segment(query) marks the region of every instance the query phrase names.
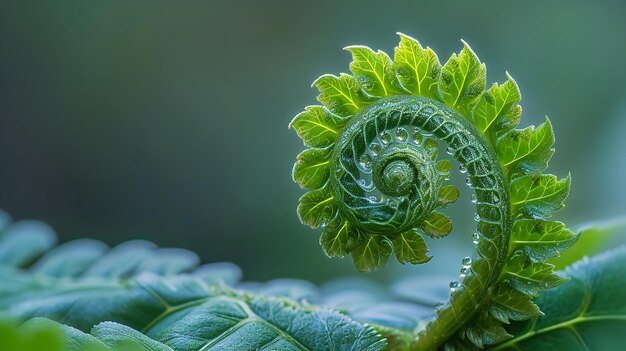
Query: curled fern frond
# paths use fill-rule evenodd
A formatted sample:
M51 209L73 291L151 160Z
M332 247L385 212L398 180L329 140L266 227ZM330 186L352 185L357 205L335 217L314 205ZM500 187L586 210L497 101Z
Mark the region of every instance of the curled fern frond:
M407 35L401 34L393 60L386 54L363 46L346 47L353 57L349 67L352 74L323 75L312 84L320 91L318 101L323 105L309 106L290 123L308 148L299 155L293 170L293 178L306 192L300 199L298 213L302 223L314 228L324 228L319 243L330 258L351 255L358 270L367 271L381 268L393 252L400 263L422 264L430 260L424 234L434 238L446 237L452 231L452 221L440 211L458 199L459 190L447 182L452 166L449 158L438 153L440 144L444 143L448 155L458 163L462 173L467 173L467 183L473 191L472 200L476 205L475 254L463 259L460 281L451 283L452 292L447 303L438 309L435 318L424 327L414 341L414 349L433 350L447 342L446 348L481 347L500 342L510 337L501 325L512 320L523 320L542 314L531 299L541 290L556 286L564 281L552 273L553 267L545 261L573 243L577 237L562 224L547 219L561 207L569 191L570 179L541 174L553 153L554 134L549 120L537 127L515 130L521 118L521 94L515 80L507 73L507 82L486 87L486 68L467 43L463 42L463 49L441 65L435 52Z

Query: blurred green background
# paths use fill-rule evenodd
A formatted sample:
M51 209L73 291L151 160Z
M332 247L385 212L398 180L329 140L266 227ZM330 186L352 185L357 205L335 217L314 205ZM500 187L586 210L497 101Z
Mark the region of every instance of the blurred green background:
M113 245L132 238L145 238L163 246L185 247L197 252L205 262L229 260L242 266L247 280L265 280L277 277L296 277L319 281L354 273L350 260L326 259L317 243L319 234L299 224L295 211L300 191L291 179L292 164L303 146L293 131L286 129L290 119L307 105L315 104L316 91L309 84L320 74L348 71L349 54L340 49L351 44L363 44L392 53L400 30L436 50L442 62L461 47L460 38L467 40L488 67L488 83L504 80L508 70L522 88L524 113L521 126L541 123L547 114L555 126L557 149L549 170L561 177L572 171L572 191L565 210L557 216L571 225L626 214L626 70L623 63L626 56L626 5L621 1L479 1L443 2L394 1L5 1L0 2L0 207L18 219L35 218L48 222L64 241L80 237L95 237ZM451 210L456 226L454 235L468 242L472 224L467 198ZM438 241L431 252L443 262L450 241ZM403 271L392 262L378 277Z

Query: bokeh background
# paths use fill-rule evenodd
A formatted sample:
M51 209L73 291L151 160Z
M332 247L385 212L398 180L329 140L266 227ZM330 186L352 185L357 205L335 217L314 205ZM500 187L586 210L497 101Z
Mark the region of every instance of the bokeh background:
M623 1L397 1L46 1L4 0L0 6L0 207L17 219L34 218L50 223L63 241L90 236L114 245L132 238L149 239L161 246L191 248L206 262L233 261L243 268L246 280L265 280L277 277L305 278L317 282L355 273L350 260L327 259L317 243L319 234L299 224L295 209L301 191L291 180L291 166L303 146L294 132L287 129L290 119L307 105L315 104L316 91L309 84L321 74L347 71L350 56L340 49L351 44L362 44L392 52L400 30L436 50L442 62L461 47L460 38L467 40L488 67L488 83L503 81L508 70L522 88L524 113L521 126L541 123L547 114L555 125L557 150L549 170L561 177L572 171L572 191L565 210L556 217L572 225L626 214L626 69L623 62L626 55L626 6ZM471 210L466 197L450 211L455 220L455 240L436 242L432 252L440 262L448 262L447 245L466 251L472 227ZM391 260L384 272L371 275L378 280L406 272Z

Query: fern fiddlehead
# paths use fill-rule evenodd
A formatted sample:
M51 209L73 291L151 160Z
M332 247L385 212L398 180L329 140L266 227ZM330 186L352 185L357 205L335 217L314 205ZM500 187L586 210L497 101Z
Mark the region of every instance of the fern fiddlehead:
M452 221L439 210L456 201L460 191L446 182L452 166L450 161L438 155L439 145L444 144L448 154L458 162L460 171L468 174L467 183L473 191L472 202L476 204L476 230L473 235L475 254L464 259L459 282L452 282L450 299L437 310L436 316L416 336L411 349L432 350L444 345L449 350L479 347L500 342L510 337L501 325L512 320L523 320L542 314L531 300L540 290L554 287L562 282L545 260L573 243L575 235L560 223L546 219L560 208L569 190L569 177L559 181L555 176L541 174L553 152L554 138L549 120L537 128L515 129L521 117L520 92L510 75L506 83L486 89L486 68L467 44L443 66L430 48L424 48L413 38L400 34L401 39L393 60L383 52L360 46L347 47L353 58L350 69L354 75L324 75L312 84L319 89L321 106L309 106L290 123L309 148L300 154L293 170L294 181L309 191L301 197L298 212L302 222L314 228L325 227L319 242L329 257L341 257L351 254L357 269L367 271L382 267L393 251L399 262L417 264L429 261L427 245L421 233L437 238L447 236L452 230Z

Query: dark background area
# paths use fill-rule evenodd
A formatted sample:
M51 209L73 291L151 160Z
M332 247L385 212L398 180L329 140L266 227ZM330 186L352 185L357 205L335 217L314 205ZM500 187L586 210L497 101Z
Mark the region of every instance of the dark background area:
M317 243L319 234L299 224L295 211L300 191L290 178L293 161L303 147L295 133L287 129L290 119L307 105L314 104L317 93L309 84L321 74L347 72L350 56L340 49L351 44L362 44L391 53L398 41L397 30L417 38L437 52L442 63L466 40L488 66L488 84L505 81L505 70L515 77L522 90L524 112L521 126L541 123L547 114L553 123L557 137L556 152L548 170L562 177L572 172L572 190L566 209L557 216L571 225L626 214L626 192L623 179L626 173L626 39L626 6L620 1L548 1L544 2L472 1L455 2L375 1L1 1L0 7L0 207L17 219L34 218L48 222L64 241L80 237L94 237L113 245L132 238L144 238L163 246L191 248L206 262L230 260L242 266L246 279L263 280L278 277L297 277L319 281L355 272L349 260L326 259ZM384 275L400 271L397 264L391 264ZM469 234L457 229L456 234L469 241Z

